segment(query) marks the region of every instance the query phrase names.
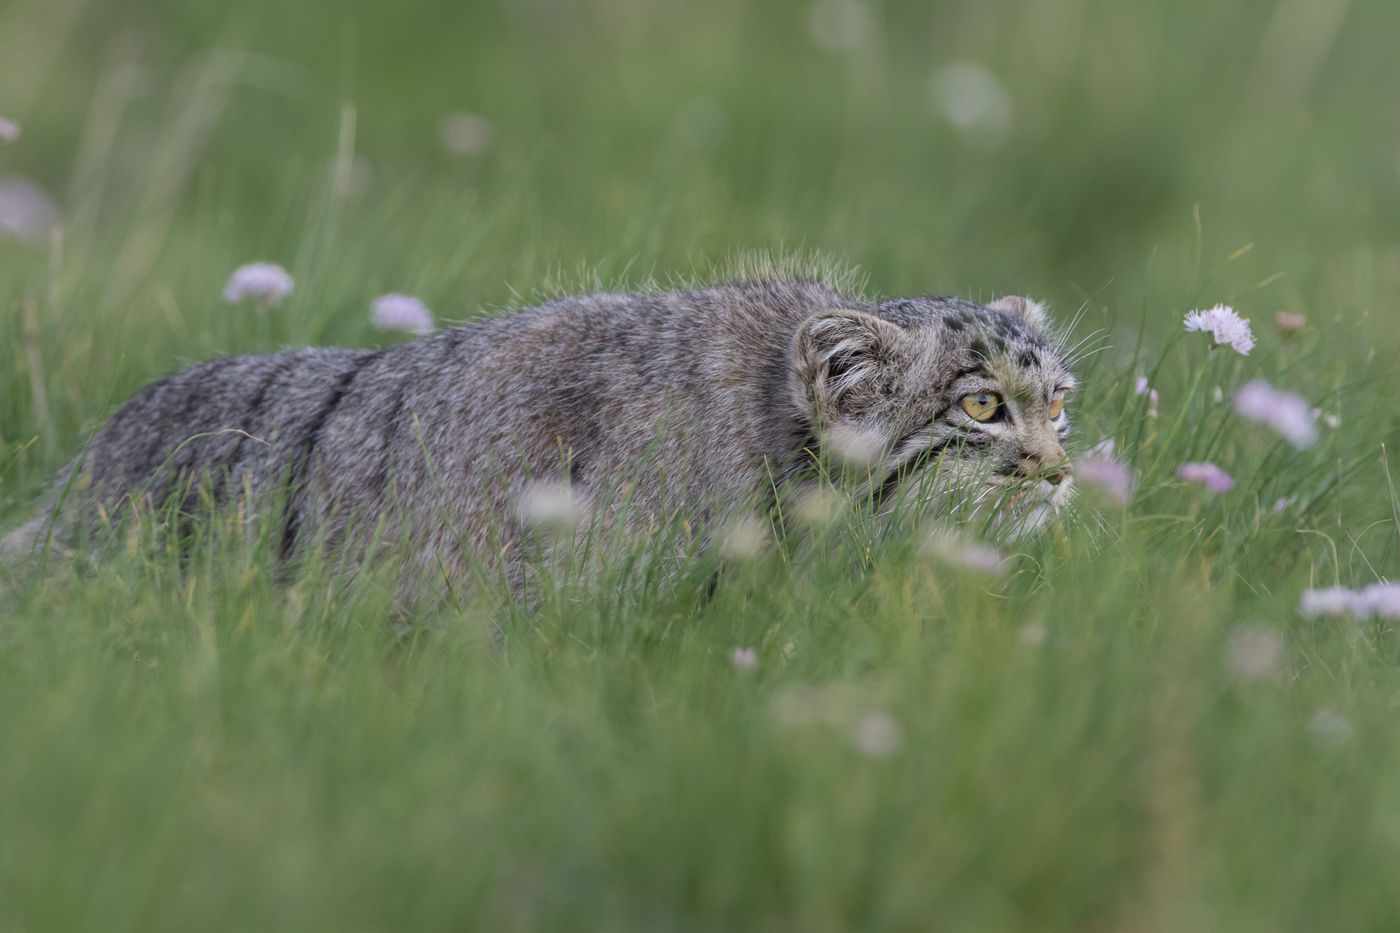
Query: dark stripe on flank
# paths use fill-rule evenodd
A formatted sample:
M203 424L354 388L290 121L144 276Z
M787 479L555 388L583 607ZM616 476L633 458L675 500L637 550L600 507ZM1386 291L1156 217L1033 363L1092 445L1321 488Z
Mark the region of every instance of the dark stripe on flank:
M396 447L393 441L401 431L405 422L404 413L408 377L400 373L393 400L386 412L383 420L384 430L382 441L382 455L375 477L374 488L383 490L387 497L390 470Z
M238 473L250 435L265 434L268 427L263 420L273 386L292 369L304 362L302 357L290 353L287 358L280 360L270 367L267 375L259 384L242 415L242 433L229 452L225 462L228 472L227 484L220 486L216 500L221 506L236 484Z
M152 407L158 411L162 406L156 403L173 392L179 393L178 409L170 414L161 413L157 417L169 426L169 431L157 431L145 454L142 470L147 477L153 477L183 443L188 450L191 436L197 432L190 423L191 416L208 401L210 378L242 359L238 357L229 357L196 366L162 382L162 392L151 396ZM174 444L170 444L170 432L177 436Z
M352 365L342 372L316 414L308 423L300 438L292 448L295 452L287 486L288 512L279 552L283 559L290 557L299 533L302 517L303 485L325 426L343 399L353 381L363 370L381 357L386 351L381 349L368 352L356 358Z

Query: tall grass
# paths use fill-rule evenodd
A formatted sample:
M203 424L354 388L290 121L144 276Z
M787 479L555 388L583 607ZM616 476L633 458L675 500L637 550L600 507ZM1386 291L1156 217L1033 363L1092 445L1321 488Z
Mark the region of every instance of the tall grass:
M367 345L397 338L370 329L369 300L389 290L419 295L443 321L470 320L543 296L595 287L649 288L707 280L773 255L828 269L865 294L1037 295L1087 343L1071 408L1078 454L1107 437L1138 480L1125 508L1085 490L1056 529L1007 545L993 572L963 566L967 543L928 547L919 532L886 535L858 513L741 557L702 553L673 573L624 548L598 573L546 570L531 601L487 585L405 610L392 566L368 566L354 579L315 553L289 574L263 532L208 527L184 551L140 535L111 554L51 554L41 570L0 570L0 929L130 929L1389 929L1400 923L1400 729L1394 716L1400 649L1390 620L1300 614L1305 589L1392 579L1400 569L1394 466L1400 137L1383 117L1399 8L1383 0L1211 3L659 3L183 4L16 0L0 10L0 114L23 124L19 141L0 145L0 175L33 178L55 200L63 225L32 239L0 235L0 523L24 521L49 477L132 390L190 360L306 344ZM1297 392L1338 423L1303 451L1233 413L1229 399L1254 377ZM261 258L287 266L297 290L276 312L222 305L218 294L233 267ZM1259 345L1245 357L1181 329L1186 311L1225 302L1252 320ZM483 115L492 132L483 151L458 156L439 144L439 121L457 109ZM1179 463L1205 459L1229 471L1236 487L1219 495L1177 478ZM1000 90L959 125L969 73ZM1305 314L1301 333L1277 332L1275 311Z

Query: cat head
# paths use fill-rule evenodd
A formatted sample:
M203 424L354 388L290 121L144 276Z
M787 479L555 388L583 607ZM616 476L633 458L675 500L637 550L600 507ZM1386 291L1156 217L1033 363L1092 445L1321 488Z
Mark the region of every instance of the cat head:
M1076 384L1041 304L1013 296L984 305L945 296L895 300L863 309L835 308L812 315L799 327L793 346L794 400L825 448L868 472L869 491L883 510L910 497L948 516L987 521L988 526L1015 535L1043 523L1070 498L1073 471L1063 445L1070 427L1065 398Z

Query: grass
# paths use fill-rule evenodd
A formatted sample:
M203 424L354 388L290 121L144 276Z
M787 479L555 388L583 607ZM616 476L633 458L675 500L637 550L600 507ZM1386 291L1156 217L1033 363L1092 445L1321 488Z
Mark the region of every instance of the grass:
M624 3L205 4L16 0L0 11L0 114L24 124L20 141L0 145L0 174L32 177L59 202L62 235L0 242L0 525L24 520L49 477L125 396L185 361L304 344L375 345L367 303L386 290L418 294L445 320L468 320L551 293L703 280L764 253L845 270L868 293L1035 294L1106 348L1084 361L1072 407L1079 450L1109 436L1140 479L1127 508L1085 505L1060 531L1012 546L1000 575L963 570L856 522L730 565L707 602L705 558L668 584L622 554L595 584L561 573L530 608L486 587L405 616L382 567L348 585L315 558L288 580L263 540L211 535L184 557L141 544L94 562L51 556L40 573L0 571L0 929L572 929L1373 930L1400 924L1393 865L1400 854L1400 645L1389 622L1299 615L1304 588L1392 579L1400 569L1394 466L1400 177L1381 91L1400 80L1392 44L1400 8L1383 0L1345 2L860 4ZM1216 401L1263 377L1341 419L1301 452ZM931 103L939 69L962 60L990 66L1011 104L1004 125L959 131ZM231 269L259 258L283 263L298 283L284 309L261 315L217 300ZM1183 313L1221 301L1251 318L1260 344L1245 358L1181 331ZM491 145L474 157L448 154L435 135L442 115L460 108L490 121ZM1237 488L1217 496L1178 481L1176 464L1204 458L1230 471ZM864 26L839 50L814 42L810 19L847 10ZM1239 659L1261 643L1277 653L1261 677ZM1306 314L1301 335L1276 334L1275 311ZM1161 395L1157 419L1133 384L1145 374ZM752 671L730 660L737 646L755 650Z

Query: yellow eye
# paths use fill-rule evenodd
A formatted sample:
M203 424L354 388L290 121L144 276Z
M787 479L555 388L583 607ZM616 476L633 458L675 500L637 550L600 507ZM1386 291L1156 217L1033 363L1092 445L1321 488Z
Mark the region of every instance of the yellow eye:
M967 395L960 401L964 410L972 419L981 422L986 422L992 419L997 413L1002 403L1001 397L995 393L986 392Z
M1057 417L1063 412L1064 404L1064 399L1061 397L1055 397L1051 402L1049 409L1049 416L1052 420Z

